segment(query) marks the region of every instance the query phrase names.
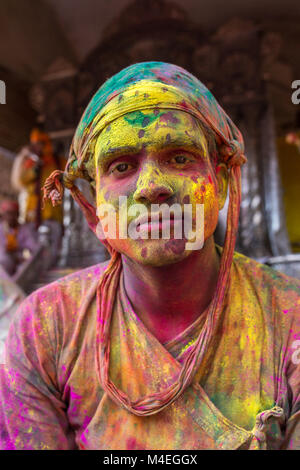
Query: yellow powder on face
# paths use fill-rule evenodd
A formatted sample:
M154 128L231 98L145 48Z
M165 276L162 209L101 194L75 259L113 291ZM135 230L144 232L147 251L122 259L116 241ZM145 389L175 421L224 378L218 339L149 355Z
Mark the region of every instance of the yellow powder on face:
M206 232L208 236L213 233L217 221L219 205L217 199L218 195L213 172L209 158L205 136L195 119L183 111L169 111L161 109L154 114L153 110L146 110L133 113L120 117L111 123L101 133L95 145L95 158L97 198L97 206L109 202L116 208L118 221L121 210L118 206L118 196L123 195L128 197L129 205L140 202L139 197L152 186L159 186L167 188L175 201L184 204L186 198L193 207L193 218L196 213L196 204L204 204L206 217ZM176 164L173 156L175 151L191 160L195 162L188 172L181 164ZM118 180L117 163L126 162L126 166L130 169L136 166L136 171ZM136 255L136 245L133 250Z

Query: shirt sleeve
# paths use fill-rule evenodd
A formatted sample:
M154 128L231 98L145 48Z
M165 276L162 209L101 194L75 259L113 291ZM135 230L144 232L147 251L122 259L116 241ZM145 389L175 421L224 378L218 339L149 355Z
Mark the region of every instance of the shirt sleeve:
M5 450L71 450L77 448L73 431L68 422L66 411L67 406L61 399L56 377L56 338L59 328L55 319L54 305L44 300L42 295L34 293L23 302L16 314L7 338L5 348L5 364L0 367L0 449Z

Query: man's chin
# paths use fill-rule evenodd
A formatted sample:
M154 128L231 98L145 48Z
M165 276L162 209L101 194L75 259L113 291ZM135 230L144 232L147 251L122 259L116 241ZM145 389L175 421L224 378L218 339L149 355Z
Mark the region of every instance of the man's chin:
M186 249L186 240L171 239L169 240L148 240L142 244L138 243L130 252L123 252L126 256L139 263L150 266L157 267L163 266L176 263L184 259L192 252Z

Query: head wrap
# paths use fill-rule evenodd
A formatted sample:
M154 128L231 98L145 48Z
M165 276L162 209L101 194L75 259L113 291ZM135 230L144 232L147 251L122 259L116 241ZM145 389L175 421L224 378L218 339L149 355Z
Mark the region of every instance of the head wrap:
M91 229L95 231L98 223L95 208L88 203L74 184L74 180L79 177L91 180L91 176L88 170L89 161L93 155L96 139L104 128L114 120L130 112L151 108L181 110L192 115L213 132L221 161L227 164L229 171L229 187L230 197L227 221L227 229L216 290L209 307L204 326L194 346L190 351L175 382L161 392L143 397L134 402L111 382L109 376L110 334L110 326L115 294L117 290L122 266L120 254L111 248L105 240L103 242L111 253L111 260L99 283L97 291L97 344L99 349L97 360L99 379L102 387L116 403L121 404L132 413L141 416L146 416L159 412L179 397L191 383L208 348L212 337L217 327L217 322L222 310L224 297L227 290L237 231L241 196L241 179L240 166L245 162L243 138L240 132L209 91L199 80L182 68L174 65L160 62L146 62L129 66L106 81L94 96L87 107L75 132L65 172L54 171L44 186L44 196L52 199L53 204L61 203L63 194L63 186L68 187L84 213Z

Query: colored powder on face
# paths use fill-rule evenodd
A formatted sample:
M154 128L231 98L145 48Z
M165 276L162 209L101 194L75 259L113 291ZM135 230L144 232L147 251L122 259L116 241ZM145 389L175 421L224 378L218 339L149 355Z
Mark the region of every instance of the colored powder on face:
M143 247L141 251L141 255L144 259L147 255L147 248L145 247Z
M179 240L170 240L165 244L166 248L171 250L174 254L180 254L184 252L185 248L186 241L185 239Z

